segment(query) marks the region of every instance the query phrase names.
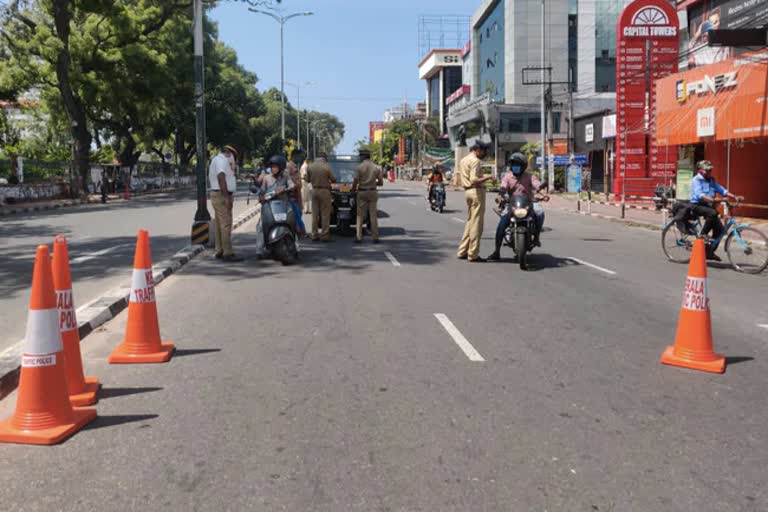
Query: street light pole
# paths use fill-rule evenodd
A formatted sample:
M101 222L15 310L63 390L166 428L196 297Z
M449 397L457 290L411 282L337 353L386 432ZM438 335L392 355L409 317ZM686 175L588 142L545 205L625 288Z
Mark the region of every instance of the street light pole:
M206 129L204 83L204 52L203 37L204 9L202 0L195 0L193 9L194 39L194 95L196 119L196 170L197 192L197 207L192 228L191 238L192 244L209 244L209 225L211 218L207 208L207 192L205 171L206 165Z
M285 145L285 95L284 86L285 88L284 73L285 68L284 61L284 26L290 19L301 16L310 16L315 13L309 12L296 13L286 16L279 16L273 13L253 8L249 8L250 11L263 14L269 16L279 23L280 27L280 44L281 66L281 150Z
M316 85L316 82L312 81L308 81L301 84L297 84L286 82L286 86L287 85L297 88L297 103L296 107L297 117L297 138L296 136L297 143L297 147L301 147L301 122L300 115L301 117L300 100L300 91L301 85L309 86Z

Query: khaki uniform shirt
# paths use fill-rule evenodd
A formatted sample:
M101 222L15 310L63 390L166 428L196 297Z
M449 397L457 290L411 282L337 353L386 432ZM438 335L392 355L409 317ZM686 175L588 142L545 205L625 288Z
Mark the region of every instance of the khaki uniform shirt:
M380 180L382 179L381 174L381 169L375 164L369 160L363 162L356 168L355 177L358 181L359 190L375 190Z
M323 161L317 161L311 164L307 172L307 176L306 181L312 184L313 190L324 189L330 189L331 183L335 182L336 178L329 164Z
M478 185L473 185L473 181L483 177L481 166L481 160L472 152L461 160L459 172L459 183L464 189L473 188L485 188L485 182Z

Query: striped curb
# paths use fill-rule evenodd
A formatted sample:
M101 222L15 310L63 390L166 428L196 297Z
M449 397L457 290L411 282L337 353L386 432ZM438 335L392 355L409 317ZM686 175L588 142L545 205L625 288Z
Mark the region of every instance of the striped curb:
M661 226L655 224L629 219L622 219L618 217L595 213L589 213L572 209L567 207L559 207L560 210L569 213L598 218L609 221L628 225L632 227L639 227L657 231L662 230Z
M76 312L78 320L78 328L81 341L98 328L115 317L127 308L130 291L130 286L122 286L109 291L102 296L78 308ZM20 369L20 363L24 348L24 340L21 340L0 353L0 401L15 390L18 384ZM181 250L168 259L153 265L153 278L155 287L171 275L177 272L194 258L205 250L204 245L190 245ZM238 228L257 215L260 211L260 204L239 216L233 225L233 229Z

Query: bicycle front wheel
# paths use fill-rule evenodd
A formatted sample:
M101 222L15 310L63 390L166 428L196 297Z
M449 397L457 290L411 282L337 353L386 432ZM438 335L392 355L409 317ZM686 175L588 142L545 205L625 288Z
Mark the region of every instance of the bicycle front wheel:
M690 260L694 237L689 234L680 231L675 222L671 222L662 230L662 247L665 254L670 261L681 263L688 263Z
M731 264L737 271L750 274L759 274L768 267L768 237L763 233L755 228L747 227L743 227L730 233L726 241L725 249Z

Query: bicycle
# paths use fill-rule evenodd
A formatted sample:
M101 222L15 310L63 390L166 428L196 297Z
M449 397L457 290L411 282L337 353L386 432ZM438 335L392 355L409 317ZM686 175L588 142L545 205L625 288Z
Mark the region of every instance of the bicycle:
M665 225L662 231L662 249L669 260L678 263L689 263L694 238L703 238L707 245L718 245L725 237L725 250L731 265L736 271L749 274L759 274L768 267L768 237L763 233L747 224L740 224L731 212L720 236L714 240L702 234L703 222L698 216L694 219L687 218L683 220L673 219ZM731 210L735 209L739 205L720 200ZM685 229L680 229L683 224Z

